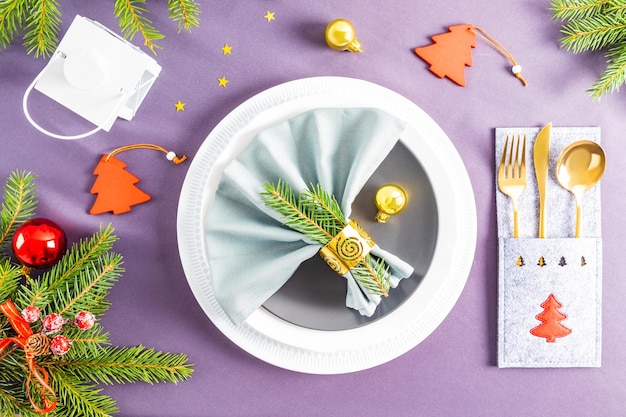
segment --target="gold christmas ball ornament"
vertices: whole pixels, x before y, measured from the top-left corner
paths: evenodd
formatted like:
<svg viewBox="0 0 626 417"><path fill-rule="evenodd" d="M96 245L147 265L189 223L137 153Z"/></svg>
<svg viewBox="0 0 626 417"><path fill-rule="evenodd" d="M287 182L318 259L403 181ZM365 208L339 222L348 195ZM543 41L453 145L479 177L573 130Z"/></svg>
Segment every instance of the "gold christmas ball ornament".
<svg viewBox="0 0 626 417"><path fill-rule="evenodd" d="M378 210L375 219L380 223L385 223L389 220L391 216L400 213L405 208L407 200L407 196L404 190L400 187L394 184L387 184L380 188L375 195L375 203Z"/></svg>
<svg viewBox="0 0 626 417"><path fill-rule="evenodd" d="M335 19L328 24L325 31L325 38L328 45L333 49L343 51L347 50L353 52L362 52L361 46L359 41L356 37L354 27L351 22L344 19Z"/></svg>

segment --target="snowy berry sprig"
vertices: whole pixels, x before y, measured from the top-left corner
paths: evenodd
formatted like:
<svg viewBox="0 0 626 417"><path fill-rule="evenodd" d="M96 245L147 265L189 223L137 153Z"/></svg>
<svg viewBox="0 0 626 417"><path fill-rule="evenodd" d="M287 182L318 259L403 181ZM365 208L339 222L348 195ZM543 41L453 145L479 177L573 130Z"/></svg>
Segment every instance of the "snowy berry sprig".
<svg viewBox="0 0 626 417"><path fill-rule="evenodd" d="M74 325L81 330L90 330L94 325L96 320L94 315L88 311L82 311L77 313L73 319L64 319L60 314L52 313L45 316L42 321L42 327L40 333L45 340L34 349L38 349L37 355L45 354L48 350L56 355L62 355L68 352L71 346L71 340L66 336L62 334L58 334L51 338L48 336L62 330L65 325L69 323ZM32 305L22 309L21 314L25 321L29 323L34 323L41 320L41 312L38 307Z"/></svg>

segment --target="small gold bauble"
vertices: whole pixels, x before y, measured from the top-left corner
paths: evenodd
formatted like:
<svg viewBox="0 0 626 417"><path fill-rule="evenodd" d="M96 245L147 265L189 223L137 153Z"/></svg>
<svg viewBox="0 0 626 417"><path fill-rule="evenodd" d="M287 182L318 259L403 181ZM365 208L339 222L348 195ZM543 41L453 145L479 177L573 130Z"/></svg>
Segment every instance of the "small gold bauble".
<svg viewBox="0 0 626 417"><path fill-rule="evenodd" d="M325 32L325 38L328 45L333 49L343 51L347 50L353 52L362 52L359 40L356 38L354 26L348 21L344 19L337 19L330 22L327 26Z"/></svg>
<svg viewBox="0 0 626 417"><path fill-rule="evenodd" d="M403 210L406 206L407 198L405 191L400 187L394 184L386 184L377 191L375 198L375 203L378 210L375 219L380 223L385 223L389 220L391 216L397 214Z"/></svg>

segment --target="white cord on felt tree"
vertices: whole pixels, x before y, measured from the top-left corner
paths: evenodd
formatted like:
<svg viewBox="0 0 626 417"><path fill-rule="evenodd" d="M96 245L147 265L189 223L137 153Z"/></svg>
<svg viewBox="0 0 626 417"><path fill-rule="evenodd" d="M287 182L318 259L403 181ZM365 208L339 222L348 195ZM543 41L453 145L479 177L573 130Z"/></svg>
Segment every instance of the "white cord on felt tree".
<svg viewBox="0 0 626 417"><path fill-rule="evenodd" d="M38 74L26 90L23 99L23 111L26 118L30 124L43 134L58 139L70 140L79 139L92 135L103 129L103 126L107 124L117 117L118 112L125 102L128 93L123 89L120 90L120 102L113 110L103 125L99 125L94 129L85 133L74 135L61 135L53 133L45 129L35 122L29 113L27 105L29 95L46 70L54 61L60 57L65 58L67 55L60 51L56 51L42 71Z"/></svg>

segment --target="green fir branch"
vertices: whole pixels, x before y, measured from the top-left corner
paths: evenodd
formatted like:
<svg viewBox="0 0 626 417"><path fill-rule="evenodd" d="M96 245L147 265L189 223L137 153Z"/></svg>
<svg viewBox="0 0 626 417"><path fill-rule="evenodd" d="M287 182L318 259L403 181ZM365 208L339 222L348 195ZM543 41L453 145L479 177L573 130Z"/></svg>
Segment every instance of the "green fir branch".
<svg viewBox="0 0 626 417"><path fill-rule="evenodd" d="M119 411L115 401L111 398L105 395L100 394L102 389L98 388L96 384L86 382L66 372L54 372L51 382L51 386L55 391L57 395L57 400L61 406L54 410L54 417L73 417L77 416L86 417L107 417Z"/></svg>
<svg viewBox="0 0 626 417"><path fill-rule="evenodd" d="M46 57L50 56L54 51L58 42L58 36L61 20L61 13L57 0L36 0L33 5L26 20L24 43L28 54L33 53L35 57L41 56Z"/></svg>
<svg viewBox="0 0 626 417"><path fill-rule="evenodd" d="M152 384L160 382L171 382L176 383L188 379L193 371L191 365L187 363L187 356L183 354L174 354L159 352L153 349L140 346L131 347L105 347L100 355L91 357L63 357L57 361L51 361L44 364L55 370L61 370L65 373L69 373L82 380L90 380L106 384L120 383L119 384L136 382L140 381Z"/></svg>
<svg viewBox="0 0 626 417"><path fill-rule="evenodd" d="M122 262L122 256L114 253L106 253L79 274L75 277L73 282L66 286L66 291L58 291L56 299L51 302L48 309L62 315L74 315L80 311L89 311L96 315L101 315L109 308L110 304L106 299L110 290L122 274L123 270L120 266Z"/></svg>
<svg viewBox="0 0 626 417"><path fill-rule="evenodd" d="M136 34L140 33L144 40L144 45L149 48L152 52L156 54L155 48L161 48L153 42L165 38L152 24L151 20L145 16L149 11L143 6L147 0L115 0L114 12L119 21L119 25L125 38L132 40Z"/></svg>
<svg viewBox="0 0 626 417"><path fill-rule="evenodd" d="M296 196L288 184L280 179L276 185L266 183L261 194L262 199L266 205L281 214L283 224L301 233L307 237L323 246L327 245L333 238L345 228L347 221L335 197L326 192L321 185L311 185L309 189L304 189ZM390 286L390 280L391 276L387 265L384 261L367 255L364 260L351 269L352 276L368 293L387 296Z"/></svg>
<svg viewBox="0 0 626 417"><path fill-rule="evenodd" d="M562 45L566 50L570 50L574 53L578 53L588 51L598 50L622 41L626 36L626 21L611 14L594 16L584 20L574 20L567 23L562 27L562 32L565 36L561 39Z"/></svg>
<svg viewBox="0 0 626 417"><path fill-rule="evenodd" d="M120 272L116 265L103 264L100 260L112 247L117 238L113 233L113 227L109 224L106 228L102 229L87 240L82 240L78 243L73 245L57 264L43 274L36 280L31 280L28 286L22 286L17 298L19 304L22 308L29 305L35 305L45 312L47 306L54 301L55 297L74 284L77 276L81 279L88 279L95 265L103 269L113 268L112 279L116 279ZM108 305L103 301L91 303L95 311L101 312L106 310ZM94 301L98 299L93 297ZM55 303L56 308L58 303Z"/></svg>
<svg viewBox="0 0 626 417"><path fill-rule="evenodd" d="M364 262L357 264L351 271L355 280L360 283L363 288L371 294L387 296L390 288L390 283L391 275L387 264L381 259L375 259L369 255L367 255Z"/></svg>
<svg viewBox="0 0 626 417"><path fill-rule="evenodd" d="M309 189L302 190L300 196L301 204L306 207L311 212L315 211L315 219L330 235L335 236L344 229L348 222L343 213L339 204L334 196L325 191L321 185L315 185L311 184Z"/></svg>
<svg viewBox="0 0 626 417"><path fill-rule="evenodd" d="M64 334L69 338L72 344L69 352L65 354L65 358L71 358L94 357L102 354L104 347L110 344L109 340L109 336L102 327L97 324L94 327L88 330L83 330L76 328L64 330Z"/></svg>
<svg viewBox="0 0 626 417"><path fill-rule="evenodd" d="M0 259L0 301L5 300L12 299L14 294L19 287L22 275L22 268L19 266L12 263L8 257L4 259Z"/></svg>
<svg viewBox="0 0 626 417"><path fill-rule="evenodd" d="M4 48L11 44L23 26L27 15L28 5L28 0L0 0L0 45Z"/></svg>
<svg viewBox="0 0 626 417"><path fill-rule="evenodd" d="M614 92L617 92L626 81L626 44L622 44L608 50L606 56L608 63L606 68L599 78L588 91L594 99L600 99L603 95Z"/></svg>
<svg viewBox="0 0 626 417"><path fill-rule="evenodd" d="M626 0L552 0L553 18L564 21L561 31L565 36L560 39L562 47L575 53L605 49L609 49L606 54L607 66L603 72L588 91L593 99L600 99L603 95L613 92L617 92L626 81L624 66L626 59L626 49L623 45L626 41Z"/></svg>
<svg viewBox="0 0 626 417"><path fill-rule="evenodd" d="M326 245L334 236L324 229L316 220L316 210L311 210L309 205L303 203L303 201L298 199L288 184L280 179L276 185L267 182L261 195L265 204L276 211L283 216L283 224L303 234L321 245Z"/></svg>
<svg viewBox="0 0 626 417"><path fill-rule="evenodd" d="M173 20L178 23L178 30L179 34L183 29L190 31L192 27L199 27L199 16L200 12L198 3L192 0L168 0L169 17Z"/></svg>
<svg viewBox="0 0 626 417"><path fill-rule="evenodd" d="M33 215L37 205L37 197L35 180L35 176L29 172L21 171L18 170L11 173L7 179L4 188L4 195L0 217L0 249L5 250L10 247L12 237L17 228L24 222L30 219Z"/></svg>
<svg viewBox="0 0 626 417"><path fill-rule="evenodd" d="M559 20L569 20L584 19L596 16L602 13L605 7L611 0L552 0L552 5L551 9L553 12L553 18Z"/></svg>

